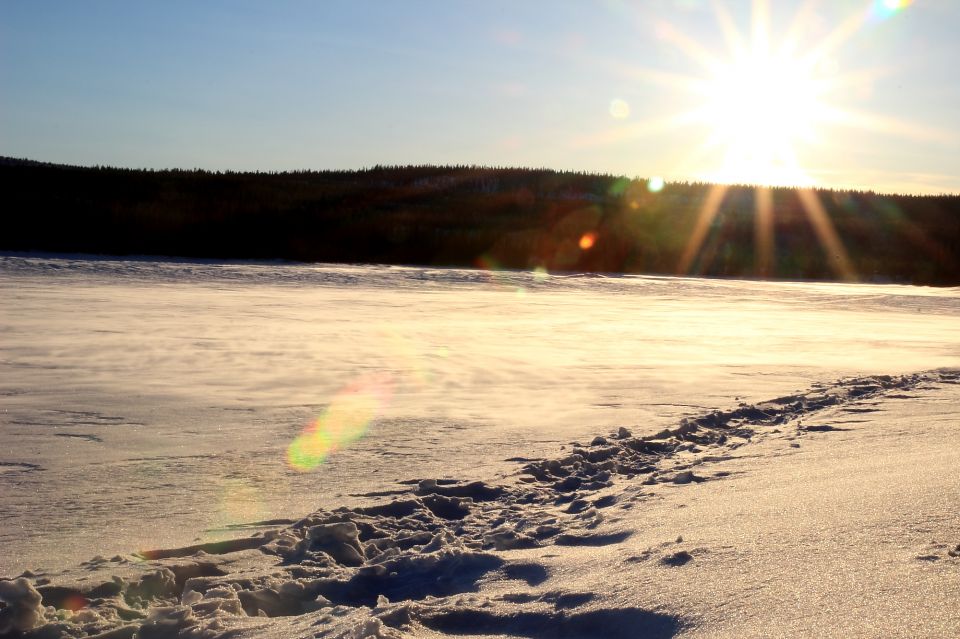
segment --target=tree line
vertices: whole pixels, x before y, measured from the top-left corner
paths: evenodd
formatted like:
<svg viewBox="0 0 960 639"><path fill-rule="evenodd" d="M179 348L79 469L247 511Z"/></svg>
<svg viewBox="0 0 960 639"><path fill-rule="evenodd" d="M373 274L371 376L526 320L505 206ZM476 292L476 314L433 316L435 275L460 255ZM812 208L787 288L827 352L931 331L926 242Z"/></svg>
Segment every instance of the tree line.
<svg viewBox="0 0 960 639"><path fill-rule="evenodd" d="M119 255L154 255L234 259L282 259L313 262L406 264L579 271L802 279L852 279L939 285L960 285L960 195L918 196L830 190L813 191L819 212L810 210L810 198L791 188L771 188L762 194L750 186L717 187L701 183L655 183L639 178L537 169L460 166L378 166L363 170L263 172L227 172L76 167L0 157L0 182L5 201L0 249L14 251L82 252ZM762 197L772 212L767 225L758 227L756 209ZM849 272L837 272L836 246L846 253ZM838 244L824 243L824 219Z"/></svg>

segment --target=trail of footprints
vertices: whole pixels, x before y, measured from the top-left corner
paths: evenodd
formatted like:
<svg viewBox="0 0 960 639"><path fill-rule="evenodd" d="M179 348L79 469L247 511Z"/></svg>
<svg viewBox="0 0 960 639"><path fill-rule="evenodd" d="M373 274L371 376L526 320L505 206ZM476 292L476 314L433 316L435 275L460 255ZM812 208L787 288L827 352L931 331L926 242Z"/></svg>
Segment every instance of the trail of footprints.
<svg viewBox="0 0 960 639"><path fill-rule="evenodd" d="M551 578L545 565L510 558L509 550L556 546L602 546L624 542L631 534L605 526L610 513L640 505L661 484L681 485L717 479L728 475L714 466L755 437L791 425L800 433L832 430L828 425L801 424L823 408L870 399L892 389L904 390L941 381L956 384L957 372L940 371L921 375L860 378L755 405L742 404L733 410L712 412L648 437L634 437L627 428L584 445L572 444L562 457L526 462L518 474L500 484L437 479L415 480L397 497L380 505L319 511L297 521L272 521L273 528L242 539L183 548L142 552L137 558L96 558L84 564L82 574L53 584L45 577L27 573L17 580L0 581L0 636L39 639L94 637L98 639L211 638L256 630L263 617L287 617L289 636L331 636L354 637L399 637L405 628L421 626L441 632L506 633L529 637L592 636L589 628L603 628L604 636L644 631L651 637L670 637L682 627L682 620L641 609L597 609L594 593L535 590ZM682 538L625 559L625 563L656 561L666 570L695 565L699 550L681 548ZM490 598L477 594L482 582L491 580L515 581L522 592ZM960 557L960 545L948 554Z"/></svg>

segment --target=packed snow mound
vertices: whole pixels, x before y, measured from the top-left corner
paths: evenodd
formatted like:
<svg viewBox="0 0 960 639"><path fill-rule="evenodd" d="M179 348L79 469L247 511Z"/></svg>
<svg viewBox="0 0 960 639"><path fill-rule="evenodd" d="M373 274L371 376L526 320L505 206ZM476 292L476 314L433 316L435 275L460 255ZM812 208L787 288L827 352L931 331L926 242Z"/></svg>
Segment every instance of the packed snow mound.
<svg viewBox="0 0 960 639"><path fill-rule="evenodd" d="M0 635L11 635L15 633L29 631L42 624L44 613L41 595L25 577L9 581L0 581L0 602L6 605L0 609Z"/></svg>
<svg viewBox="0 0 960 639"><path fill-rule="evenodd" d="M825 407L855 406L864 400L923 385L960 383L957 371L941 371L897 377L879 376L844 380L799 394L706 414L647 437L634 437L626 426L586 444L573 443L560 457L529 462L499 484L438 479L410 480L407 490L394 499L370 506L318 511L291 524L227 542L142 552L134 557L94 558L77 573L65 573L56 579L30 574L0 582L0 636L27 639L97 638L102 639L213 639L231 637L325 637L394 639L411 634L481 632L532 637L594 636L598 627L609 637L671 637L689 621L649 609L602 607L598 592L534 591L550 577L546 569L523 550L551 546L603 547L621 543L632 535L604 514L617 507L629 508L643 502L640 488L660 483L684 491L683 485L724 478L712 465L755 438L784 429L818 432L808 426ZM683 570L697 555L674 544L659 550L658 561L668 569ZM481 586L515 582L526 592L489 595Z"/></svg>

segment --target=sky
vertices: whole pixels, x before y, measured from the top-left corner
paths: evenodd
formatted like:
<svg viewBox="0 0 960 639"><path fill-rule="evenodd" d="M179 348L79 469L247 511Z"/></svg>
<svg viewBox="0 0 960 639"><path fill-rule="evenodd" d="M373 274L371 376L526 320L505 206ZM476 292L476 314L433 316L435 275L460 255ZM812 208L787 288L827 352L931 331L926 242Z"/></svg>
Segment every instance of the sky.
<svg viewBox="0 0 960 639"><path fill-rule="evenodd" d="M664 179L811 185L915 193L960 192L960 3L955 0L549 0L423 0L229 1L225 0L0 2L0 155L79 165L227 170L350 169L377 165L444 164L542 167Z"/></svg>

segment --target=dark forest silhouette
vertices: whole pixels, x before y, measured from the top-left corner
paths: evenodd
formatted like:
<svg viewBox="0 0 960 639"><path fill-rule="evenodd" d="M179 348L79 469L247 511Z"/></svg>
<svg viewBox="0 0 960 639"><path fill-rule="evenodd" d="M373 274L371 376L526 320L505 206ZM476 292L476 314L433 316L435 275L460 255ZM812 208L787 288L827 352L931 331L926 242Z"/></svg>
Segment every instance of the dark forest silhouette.
<svg viewBox="0 0 960 639"><path fill-rule="evenodd" d="M455 266L665 274L687 273L706 276L835 279L839 276L795 189L770 188L773 207L773 259L766 264L758 253L755 237L756 190L747 186L730 186L692 261L683 258L711 186L699 183L671 183L653 193L645 180L554 170L455 166L376 167L360 171L214 172L199 170L146 170L66 166L6 158L0 159L0 182L6 202L0 250L85 253ZM960 195L920 196L818 190L816 194L846 251L856 280L960 285Z"/></svg>

